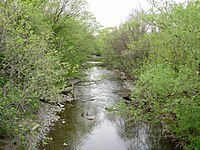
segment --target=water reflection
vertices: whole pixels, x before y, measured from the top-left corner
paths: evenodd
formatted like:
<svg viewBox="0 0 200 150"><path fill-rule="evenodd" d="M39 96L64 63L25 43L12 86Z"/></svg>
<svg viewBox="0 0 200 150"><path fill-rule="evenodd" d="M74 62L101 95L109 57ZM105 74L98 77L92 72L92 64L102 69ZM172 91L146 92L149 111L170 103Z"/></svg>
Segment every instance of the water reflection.
<svg viewBox="0 0 200 150"><path fill-rule="evenodd" d="M130 122L129 119L124 116L118 116L110 113L105 110L105 106L106 107L114 102L121 100L120 96L114 91L118 91L123 88L123 84L117 80L117 74L111 71L94 66L90 69L87 70L87 82L82 83L78 86L77 91L77 95L80 99L72 102L66 105L66 109L64 113L60 114L61 119L65 119L66 123L64 125L61 121L57 122L54 128L49 135L49 137L53 137L53 139L49 144L44 147L39 148L41 149L52 150L60 150L64 149L69 150L147 150L151 149L160 150L169 150L174 149L175 146L167 140L161 136L161 131L159 127L154 127L150 125ZM94 120L88 120L86 115L91 115L97 118Z"/></svg>

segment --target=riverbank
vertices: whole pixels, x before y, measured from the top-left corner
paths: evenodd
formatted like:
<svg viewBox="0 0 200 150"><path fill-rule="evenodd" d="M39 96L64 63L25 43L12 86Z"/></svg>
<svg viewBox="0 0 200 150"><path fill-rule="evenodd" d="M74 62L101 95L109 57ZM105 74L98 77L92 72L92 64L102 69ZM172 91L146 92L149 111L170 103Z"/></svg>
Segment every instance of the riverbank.
<svg viewBox="0 0 200 150"><path fill-rule="evenodd" d="M126 98L130 98L131 91L134 87L132 82L128 81L124 74L123 74L118 71L112 71L104 68L102 62L88 62L88 67L85 66L84 72L85 76L83 82L78 82L74 90L75 90L77 100L75 102L73 95L63 91L63 93L67 93L70 95L60 95L59 99L52 101L54 104L50 101L47 103L41 102L41 106L37 116L36 124L31 128L35 133L26 135L27 140L26 149L34 149L38 148L42 150L44 149L53 150L65 148L70 149L76 148L85 149L90 149L97 148L107 141L99 140L106 136L108 143L121 143L115 146L125 150L129 147L137 147L141 149L156 147L164 149L168 148L173 149L175 146L163 132L163 128L159 126L146 123L140 123L128 117L128 119L126 114L118 115L111 113L116 110L116 108L112 109L113 104L124 101ZM11 145L7 144L5 150L16 149ZM113 145L108 144L104 149L111 149ZM111 112L108 108L112 108ZM138 136L140 137L138 141Z"/></svg>
<svg viewBox="0 0 200 150"><path fill-rule="evenodd" d="M45 138L47 137L46 136L51 130L55 123L60 120L60 116L58 114L63 112L65 109L65 105L69 102L76 100L76 97L74 97L74 87L77 81L78 80L71 80L70 83L70 88L68 85L68 89L67 89L62 92L61 93L57 100L48 101L48 103L46 102L41 102L41 106L38 113L36 122L38 122L39 127L35 129L35 133L33 134L28 134L26 138L28 138L29 139L26 144L26 149L37 149L38 146L41 142L44 143L52 139Z"/></svg>
<svg viewBox="0 0 200 150"><path fill-rule="evenodd" d="M61 114L59 112L60 120L55 123L55 125L47 136L49 140L48 143L42 144L40 145L39 149L57 150L62 149L70 149L93 150L95 149L100 150L105 149L103 150L117 149L124 150L137 148L140 149L150 149L154 147L158 149L172 149L175 147L162 133L160 128L152 125L135 122L130 122L130 118L125 115L117 115L111 112L118 110L114 109L110 112L107 108L110 106L123 100L124 93L125 93L131 89L130 85L120 79L120 74L114 71L108 70L99 66L98 63L90 62L91 67L85 70L86 77L84 82L79 83L76 88L77 100L69 102L65 105L65 109Z"/></svg>
<svg viewBox="0 0 200 150"><path fill-rule="evenodd" d="M66 97L64 96L60 96L59 100L60 101L53 105L54 104L52 104L41 102L40 103L40 107L38 113L35 118L35 120L28 120L27 125L30 126L30 131L25 135L26 141L25 145L26 145L25 149L36 149L36 148L38 144L41 140L45 139L45 137L49 132L54 125L55 122L59 120L60 116L56 115L64 110L64 106L63 104L69 101L72 101L74 97L70 96ZM18 150L19 148L19 146L17 144L18 139L14 139L10 138L2 137L0 141L1 145L0 149L3 150ZM33 123L34 121L34 125Z"/></svg>

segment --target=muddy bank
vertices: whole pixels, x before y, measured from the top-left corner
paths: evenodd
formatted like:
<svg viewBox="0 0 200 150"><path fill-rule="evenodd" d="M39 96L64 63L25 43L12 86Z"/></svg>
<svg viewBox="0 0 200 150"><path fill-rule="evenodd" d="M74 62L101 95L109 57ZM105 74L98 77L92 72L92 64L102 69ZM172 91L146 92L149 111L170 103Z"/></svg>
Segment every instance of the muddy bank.
<svg viewBox="0 0 200 150"><path fill-rule="evenodd" d="M62 108L58 106L54 106L49 104L43 103L42 102L38 115L38 121L37 121L39 125L38 129L36 129L36 131L34 135L27 135L27 139L29 139L26 144L26 149L30 148L31 149L35 149L37 145L46 135L50 130L52 126L53 126L55 121L58 121L60 117L57 114L57 112L61 112L62 110Z"/></svg>
<svg viewBox="0 0 200 150"><path fill-rule="evenodd" d="M41 104L40 108L38 112L37 119L35 122L39 123L35 125L32 129L35 133L33 135L31 134L26 135L27 142L26 145L26 149L37 149L39 142L40 142L45 139L46 136L50 131L54 125L60 118L61 117L57 114L60 113L61 113L65 110L64 105L65 103L70 102L74 100L74 96L72 94L68 93L67 95L65 94L61 94L57 100L52 100L47 103L45 102L41 102Z"/></svg>
<svg viewBox="0 0 200 150"><path fill-rule="evenodd" d="M39 142L45 139L46 136L50 131L54 125L60 118L61 117L57 114L60 113L61 113L65 110L64 105L65 103L73 101L74 99L73 95L70 94L66 95L61 94L56 100L51 100L47 102L40 102L40 107L38 112L34 120L31 119L24 121L21 122L23 123L27 122L25 123L30 127L30 131L25 135L26 144L25 142L25 149L29 149L32 150L37 149ZM20 139L7 138L5 137L0 140L0 150L17 150L21 148L16 144L21 142L18 140Z"/></svg>
<svg viewBox="0 0 200 150"><path fill-rule="evenodd" d="M30 130L34 132L34 134L27 134L25 138L26 138L26 149L30 149L32 150L36 149L36 147L39 141L41 141L50 130L50 129L54 124L55 121L58 121L59 117L60 118L57 114L57 112L61 112L62 110L62 108L58 106L54 106L49 104L43 103L41 103L41 108L40 106L39 112L36 118L37 118L36 120L32 120L28 121L29 126L31 126L32 122L38 122ZM19 148L19 146L17 144L18 140L20 144L20 141L17 139L16 139L4 137L0 140L0 150L18 150Z"/></svg>

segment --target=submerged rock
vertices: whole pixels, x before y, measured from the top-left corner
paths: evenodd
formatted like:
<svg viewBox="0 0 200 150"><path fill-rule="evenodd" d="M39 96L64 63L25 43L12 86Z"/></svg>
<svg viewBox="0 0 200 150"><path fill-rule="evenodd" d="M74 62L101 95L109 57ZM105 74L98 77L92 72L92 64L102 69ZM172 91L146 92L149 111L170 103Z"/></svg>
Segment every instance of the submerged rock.
<svg viewBox="0 0 200 150"><path fill-rule="evenodd" d="M63 146L68 146L68 144L67 143L63 143Z"/></svg>
<svg viewBox="0 0 200 150"><path fill-rule="evenodd" d="M61 119L61 123L64 124L66 123L65 119Z"/></svg>
<svg viewBox="0 0 200 150"><path fill-rule="evenodd" d="M96 116L88 116L87 118L88 120L92 120L96 119Z"/></svg>

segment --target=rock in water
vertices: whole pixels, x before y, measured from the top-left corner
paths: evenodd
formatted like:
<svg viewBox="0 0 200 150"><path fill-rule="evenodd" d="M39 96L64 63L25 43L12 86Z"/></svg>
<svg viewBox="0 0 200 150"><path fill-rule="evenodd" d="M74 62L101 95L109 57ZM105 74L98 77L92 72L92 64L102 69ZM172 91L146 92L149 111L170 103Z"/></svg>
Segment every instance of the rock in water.
<svg viewBox="0 0 200 150"><path fill-rule="evenodd" d="M68 146L68 144L67 143L63 143L63 146Z"/></svg>
<svg viewBox="0 0 200 150"><path fill-rule="evenodd" d="M131 97L128 96L124 96L123 99L127 101L131 101Z"/></svg>
<svg viewBox="0 0 200 150"><path fill-rule="evenodd" d="M37 130L40 126L41 125L37 124L32 128L29 130L33 131Z"/></svg>
<svg viewBox="0 0 200 150"><path fill-rule="evenodd" d="M87 119L89 120L93 120L97 118L94 116L88 116Z"/></svg>

